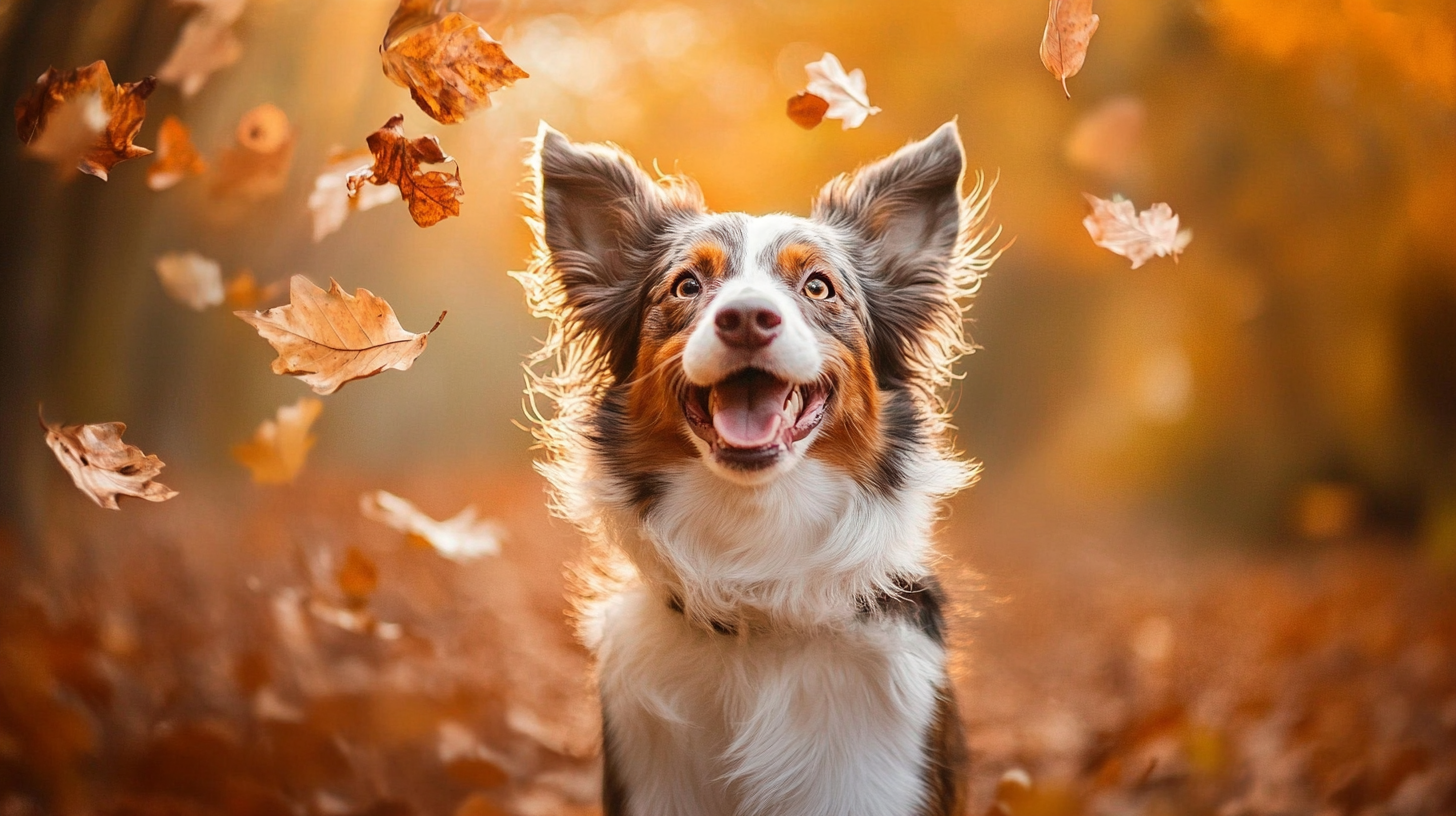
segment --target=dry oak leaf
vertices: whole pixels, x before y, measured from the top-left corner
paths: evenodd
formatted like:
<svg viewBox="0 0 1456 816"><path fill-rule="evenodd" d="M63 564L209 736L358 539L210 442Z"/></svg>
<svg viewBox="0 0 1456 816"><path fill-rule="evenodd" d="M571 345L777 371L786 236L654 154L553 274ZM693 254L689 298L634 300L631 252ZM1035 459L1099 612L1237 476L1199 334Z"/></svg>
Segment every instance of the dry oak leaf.
<svg viewBox="0 0 1456 816"><path fill-rule="evenodd" d="M226 297L219 263L195 252L175 253L164 254L155 261L155 269L165 292L175 300L197 311L221 304Z"/></svg>
<svg viewBox="0 0 1456 816"><path fill-rule="evenodd" d="M1096 245L1128 258L1132 261L1132 268L1136 269L1152 258L1172 255L1175 260L1192 239L1191 230L1179 230L1179 218L1167 203L1156 203L1139 214L1131 201L1117 197L1107 200L1083 193L1094 211L1083 219L1083 223Z"/></svg>
<svg viewBox="0 0 1456 816"><path fill-rule="evenodd" d="M826 52L820 60L805 66L810 80L807 86L807 92L824 100L828 106L823 118L840 119L844 130L860 127L869 116L880 112L880 108L869 105L866 89L866 80L862 70L857 68L847 74L836 56Z"/></svg>
<svg viewBox="0 0 1456 816"><path fill-rule="evenodd" d="M789 99L787 105L787 115L796 124L805 129L812 129L818 126L823 120L829 108L829 104L826 100L804 90Z"/></svg>
<svg viewBox="0 0 1456 816"><path fill-rule="evenodd" d="M351 173L345 178L350 196L359 196L366 182L376 185L395 184L408 204L412 218L420 227L429 227L450 216L458 216L460 209L459 199L464 193L460 180L458 162L453 175L438 171L424 171L420 169L421 163L436 164L455 160L443 152L435 136L423 136L410 141L405 137L402 127L403 115L396 115L368 137L367 144L374 157L373 165Z"/></svg>
<svg viewBox="0 0 1456 816"><path fill-rule="evenodd" d="M322 410L323 405L320 400L304 397L292 405L282 406L276 411L276 419L262 421L250 441L233 446L231 452L235 460L249 469L254 482L260 484L283 484L292 483L305 464L308 453L317 440L309 431Z"/></svg>
<svg viewBox="0 0 1456 816"><path fill-rule="evenodd" d="M362 287L351 297L333 279L327 292L300 274L290 280L290 304L258 312L238 311L234 313L255 328L280 355L271 363L274 373L298 377L320 395L329 395L350 381L371 377L389 369L407 370L426 347L428 336L443 322L445 311L430 330L416 335L403 329L389 304Z"/></svg>
<svg viewBox="0 0 1456 816"><path fill-rule="evenodd" d="M147 98L155 88L156 78L150 77L133 83L114 84L105 61L99 60L90 65L64 72L50 68L39 77L29 94L19 100L15 107L17 133L30 155L52 162L67 171L72 167L107 181L111 169L119 162L148 155L153 151L132 144L145 119Z"/></svg>
<svg viewBox="0 0 1456 816"><path fill-rule="evenodd" d="M234 198L247 202L256 202L277 194L285 188L293 157L296 135L286 114L274 105L265 103L246 112L240 120L236 130L236 144L223 152L218 161L218 169L210 192L218 198Z"/></svg>
<svg viewBox="0 0 1456 816"><path fill-rule="evenodd" d="M1061 82L1066 98L1071 98L1066 85L1066 79L1077 74L1084 64L1089 43L1099 24L1099 17L1091 12L1092 0L1050 0L1048 18L1040 47L1040 56L1044 66Z"/></svg>
<svg viewBox="0 0 1456 816"><path fill-rule="evenodd" d="M314 189L307 202L313 216L313 239L316 243L341 228L350 213L366 211L401 199L400 189L393 185L364 185L355 196L350 194L348 179L353 174L371 174L375 157L366 149L346 153L337 151L329 158L328 163L315 181Z"/></svg>
<svg viewBox="0 0 1456 816"><path fill-rule="evenodd" d="M156 74L162 82L179 87L184 97L191 97L200 90L211 74L234 63L242 56L242 46L230 27L243 12L246 0L184 0L185 4L201 6L201 10L192 16L184 25L170 55Z"/></svg>
<svg viewBox="0 0 1456 816"><path fill-rule="evenodd" d="M207 166L191 140L189 128L175 116L168 115L163 121L158 134L156 158L147 171L147 183L151 190L160 191L173 187L188 175L199 175L206 171Z"/></svg>
<svg viewBox="0 0 1456 816"><path fill-rule="evenodd" d="M146 455L138 448L120 441L127 427L121 422L64 426L52 426L42 418L41 423L46 432L46 442L79 489L100 506L107 509L119 510L118 497L125 496L140 498L154 502L166 501L176 496L178 492L152 480L160 474L164 464L156 455Z"/></svg>
<svg viewBox="0 0 1456 816"><path fill-rule="evenodd" d="M410 91L412 98L423 111L442 124L460 123L473 112L491 106L489 94L530 76L510 60L499 43L478 23L457 11L440 17L418 0L404 0L392 19L381 48L383 71L389 79Z"/></svg>
<svg viewBox="0 0 1456 816"><path fill-rule="evenodd" d="M452 560L463 562L487 555L498 555L504 531L499 524L493 521L479 519L474 506L468 506L452 518L442 521L437 521L423 513L409 501L382 490L362 494L360 501L361 513L368 518L386 525L433 549L441 555Z"/></svg>

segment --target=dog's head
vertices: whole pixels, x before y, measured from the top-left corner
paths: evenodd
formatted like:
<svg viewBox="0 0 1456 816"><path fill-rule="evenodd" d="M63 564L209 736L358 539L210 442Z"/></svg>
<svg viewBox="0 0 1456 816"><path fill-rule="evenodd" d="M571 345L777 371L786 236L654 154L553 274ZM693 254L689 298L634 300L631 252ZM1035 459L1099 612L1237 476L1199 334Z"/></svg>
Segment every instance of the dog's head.
<svg viewBox="0 0 1456 816"><path fill-rule="evenodd" d="M949 379L950 365L963 348L962 303L991 259L983 234L971 234L985 208L985 195L961 196L964 156L955 124L945 124L932 135L824 187L809 218L709 213L695 185L678 178L653 179L626 154L611 146L574 143L543 124L535 153L538 256L534 269L522 276L537 312L552 317L563 369L577 373L557 376L552 385L593 406L587 436L619 466L641 477L685 457L699 457L714 473L740 484L769 482L806 457L821 457L860 479L885 481L891 457L940 428L935 390Z"/></svg>

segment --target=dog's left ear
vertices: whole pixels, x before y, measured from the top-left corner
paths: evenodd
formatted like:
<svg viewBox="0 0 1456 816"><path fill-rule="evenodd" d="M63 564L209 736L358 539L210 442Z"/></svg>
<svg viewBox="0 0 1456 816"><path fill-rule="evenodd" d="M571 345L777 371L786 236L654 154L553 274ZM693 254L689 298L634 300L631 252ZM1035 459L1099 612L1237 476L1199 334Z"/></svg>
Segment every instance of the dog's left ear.
<svg viewBox="0 0 1456 816"><path fill-rule="evenodd" d="M961 343L961 286L955 266L962 221L961 181L966 160L955 122L946 123L925 139L913 142L887 157L828 183L813 207L813 218L852 232L865 243L864 285L871 318L870 339L878 376L896 383L908 381L922 372L938 380L938 373L919 370L939 364L936 349Z"/></svg>

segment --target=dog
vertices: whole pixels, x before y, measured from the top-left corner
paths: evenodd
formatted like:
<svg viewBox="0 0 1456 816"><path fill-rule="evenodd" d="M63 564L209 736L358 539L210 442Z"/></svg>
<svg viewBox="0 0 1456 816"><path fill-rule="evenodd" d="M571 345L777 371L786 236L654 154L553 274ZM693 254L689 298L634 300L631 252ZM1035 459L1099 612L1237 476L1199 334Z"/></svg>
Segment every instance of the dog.
<svg viewBox="0 0 1456 816"><path fill-rule="evenodd" d="M823 187L807 217L710 212L690 179L652 176L614 145L576 143L542 123L530 161L534 256L521 280L532 312L550 321L546 341L528 366L528 394L555 512L578 525L602 555L580 609L580 635L595 655L603 721L603 803L606 816L944 816L964 809L967 749L947 666L942 592L934 574L931 532L943 500L972 482L976 469L953 452L942 394L966 345L963 310L995 257L998 232L983 226L992 189L983 176L963 195L964 151L955 123Z"/></svg>

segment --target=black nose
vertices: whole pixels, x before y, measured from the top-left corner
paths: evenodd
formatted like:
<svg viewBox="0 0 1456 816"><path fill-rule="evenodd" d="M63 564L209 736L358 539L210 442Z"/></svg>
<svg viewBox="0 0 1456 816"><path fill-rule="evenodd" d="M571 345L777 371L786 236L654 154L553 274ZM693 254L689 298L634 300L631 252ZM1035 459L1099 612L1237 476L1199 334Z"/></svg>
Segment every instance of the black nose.
<svg viewBox="0 0 1456 816"><path fill-rule="evenodd" d="M728 346L742 348L757 348L768 344L779 334L782 318L776 307L765 299L751 297L738 299L720 306L714 321L718 336Z"/></svg>

